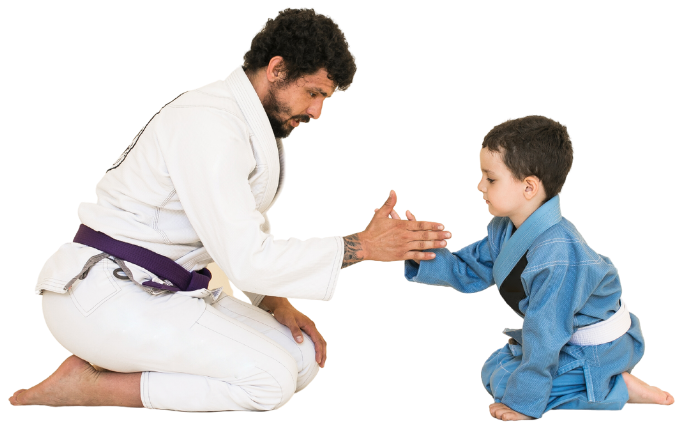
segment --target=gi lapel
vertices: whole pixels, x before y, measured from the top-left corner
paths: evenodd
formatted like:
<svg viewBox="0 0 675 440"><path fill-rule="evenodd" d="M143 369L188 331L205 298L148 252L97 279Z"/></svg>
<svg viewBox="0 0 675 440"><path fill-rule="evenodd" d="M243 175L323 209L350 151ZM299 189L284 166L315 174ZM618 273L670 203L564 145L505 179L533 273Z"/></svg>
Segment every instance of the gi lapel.
<svg viewBox="0 0 675 440"><path fill-rule="evenodd" d="M556 195L533 213L502 246L500 253L494 263L493 272L495 282L499 288L506 278L530 247L537 237L548 229L562 220L560 208L559 197ZM512 223L508 227L513 228Z"/></svg>
<svg viewBox="0 0 675 440"><path fill-rule="evenodd" d="M277 189L272 201L268 208L269 210L277 199L283 188L285 172L285 164L284 166L285 161L284 150L283 144L281 139L277 138L276 140L277 144L279 160L280 168L279 180Z"/></svg>
<svg viewBox="0 0 675 440"><path fill-rule="evenodd" d="M242 68L240 67L229 75L225 82L230 87L250 129L260 142L261 148L260 157L264 162L257 165L267 167L269 179L266 183L263 197L259 209L262 213L267 211L275 198L280 181L280 152L268 118L256 92Z"/></svg>

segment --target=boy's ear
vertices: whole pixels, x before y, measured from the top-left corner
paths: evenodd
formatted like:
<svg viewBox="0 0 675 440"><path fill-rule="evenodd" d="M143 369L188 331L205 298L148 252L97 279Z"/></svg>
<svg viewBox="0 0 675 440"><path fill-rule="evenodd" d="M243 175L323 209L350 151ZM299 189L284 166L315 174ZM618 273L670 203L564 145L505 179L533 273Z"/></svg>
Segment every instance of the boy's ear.
<svg viewBox="0 0 675 440"><path fill-rule="evenodd" d="M528 176L522 181L525 185L524 192L525 197L528 201L533 199L539 192L543 191L543 188L540 179L535 176Z"/></svg>

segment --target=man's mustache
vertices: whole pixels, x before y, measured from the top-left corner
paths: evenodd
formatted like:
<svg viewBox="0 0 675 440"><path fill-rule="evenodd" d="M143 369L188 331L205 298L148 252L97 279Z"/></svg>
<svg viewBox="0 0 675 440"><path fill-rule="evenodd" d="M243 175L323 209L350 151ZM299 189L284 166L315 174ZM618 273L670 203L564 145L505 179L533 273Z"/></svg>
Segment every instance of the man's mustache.
<svg viewBox="0 0 675 440"><path fill-rule="evenodd" d="M308 115L304 114L305 115L296 115L289 118L287 122L291 120L292 119L298 120L300 122L307 123L310 121L310 117Z"/></svg>

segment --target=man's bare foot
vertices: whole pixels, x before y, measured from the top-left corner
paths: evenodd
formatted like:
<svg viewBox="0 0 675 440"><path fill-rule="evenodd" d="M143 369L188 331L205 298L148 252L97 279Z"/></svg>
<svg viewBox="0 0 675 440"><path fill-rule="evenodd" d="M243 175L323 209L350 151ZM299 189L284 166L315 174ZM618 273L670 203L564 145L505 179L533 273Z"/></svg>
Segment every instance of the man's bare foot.
<svg viewBox="0 0 675 440"><path fill-rule="evenodd" d="M96 380L98 373L92 368L90 364L75 356L71 356L65 360L57 370L45 380L39 384L27 390L23 389L16 392L9 400L12 405L37 405L60 406L73 406L82 405L86 403L78 391Z"/></svg>
<svg viewBox="0 0 675 440"><path fill-rule="evenodd" d="M142 407L140 396L140 373L132 373L128 374L96 371L89 363L73 355L66 359L52 375L38 385L26 390L19 390L8 400L13 406L29 405L66 406L119 406Z"/></svg>
<svg viewBox="0 0 675 440"><path fill-rule="evenodd" d="M89 364L93 367L93 369L99 372L108 372L111 371L104 368L98 366L92 363Z"/></svg>
<svg viewBox="0 0 675 440"><path fill-rule="evenodd" d="M629 395L628 403L642 403L651 404L670 405L674 403L674 399L672 395L654 386L650 386L638 378L626 372L625 371L622 375L627 387Z"/></svg>

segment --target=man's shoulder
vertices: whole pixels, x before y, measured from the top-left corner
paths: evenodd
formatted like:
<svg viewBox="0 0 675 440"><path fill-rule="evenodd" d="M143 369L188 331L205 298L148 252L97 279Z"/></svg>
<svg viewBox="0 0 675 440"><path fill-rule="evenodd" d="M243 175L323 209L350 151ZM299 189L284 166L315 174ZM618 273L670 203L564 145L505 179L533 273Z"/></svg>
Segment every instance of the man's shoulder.
<svg viewBox="0 0 675 440"><path fill-rule="evenodd" d="M225 81L220 80L190 91L184 93L166 106L170 108L178 109L182 108L209 109L216 109L227 113L245 123L245 118L230 88Z"/></svg>

